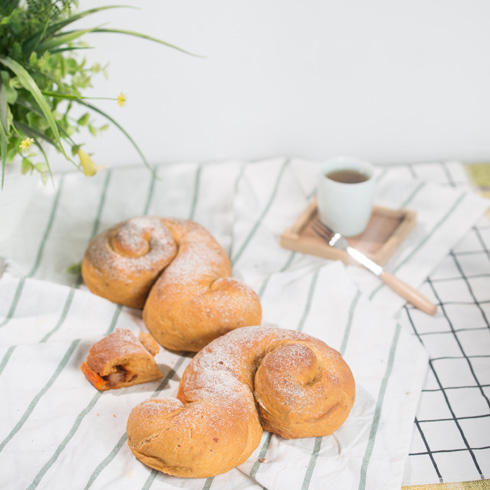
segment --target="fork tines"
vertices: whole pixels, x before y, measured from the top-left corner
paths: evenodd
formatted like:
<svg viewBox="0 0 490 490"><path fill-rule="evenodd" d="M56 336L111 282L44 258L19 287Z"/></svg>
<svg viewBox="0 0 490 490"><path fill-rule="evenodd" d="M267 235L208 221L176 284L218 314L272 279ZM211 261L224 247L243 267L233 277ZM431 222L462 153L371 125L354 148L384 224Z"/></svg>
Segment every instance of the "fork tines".
<svg viewBox="0 0 490 490"><path fill-rule="evenodd" d="M321 220L316 220L312 223L311 227L315 233L321 237L323 239L330 244L330 240L334 237L334 232L320 221Z"/></svg>

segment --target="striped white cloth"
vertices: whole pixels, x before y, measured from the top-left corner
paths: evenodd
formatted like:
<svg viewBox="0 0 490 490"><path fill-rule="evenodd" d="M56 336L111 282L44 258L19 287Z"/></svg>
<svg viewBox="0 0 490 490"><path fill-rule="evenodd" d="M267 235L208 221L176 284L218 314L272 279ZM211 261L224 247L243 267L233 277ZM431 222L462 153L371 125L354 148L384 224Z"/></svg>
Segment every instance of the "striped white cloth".
<svg viewBox="0 0 490 490"><path fill-rule="evenodd" d="M54 187L39 188L21 228L11 241L0 245L0 256L7 258L7 271L0 280L0 403L0 488L193 488L341 489L348 488L385 489L400 488L417 402L427 366L426 352L397 322L373 305L373 301L391 313L395 311L389 292L381 291L370 300L352 283L352 272L362 291L371 295L377 285L350 268L283 250L277 244L278 233L301 211L313 190L317 165L311 162L277 159L254 163L234 162L161 166L156 180L143 168L117 169L88 180L78 174L56 175ZM288 441L266 433L259 447L244 465L224 475L205 480L183 480L156 473L135 460L126 444L125 426L129 410L147 397L173 395L189 359L163 350L156 358L164 375L163 381L100 394L86 381L79 369L92 343L117 328L144 329L140 312L112 304L89 293L76 275L68 274L67 267L80 261L90 237L111 224L142 213L195 219L208 228L229 252L234 264L234 274L249 281L260 294L264 310L264 321L315 335L342 352L352 369L357 383L357 398L352 414L343 427L331 437ZM429 227L414 236L398 259L400 276L407 268L419 269L411 278L416 287L447 251L437 246L450 247L460 237L447 231L456 226L461 206L466 216L460 234L483 209L480 201L447 189L415 188L411 178L404 195L425 208L432 194L433 209L421 223ZM400 190L390 202L389 184L380 196L386 204L401 205Z"/></svg>

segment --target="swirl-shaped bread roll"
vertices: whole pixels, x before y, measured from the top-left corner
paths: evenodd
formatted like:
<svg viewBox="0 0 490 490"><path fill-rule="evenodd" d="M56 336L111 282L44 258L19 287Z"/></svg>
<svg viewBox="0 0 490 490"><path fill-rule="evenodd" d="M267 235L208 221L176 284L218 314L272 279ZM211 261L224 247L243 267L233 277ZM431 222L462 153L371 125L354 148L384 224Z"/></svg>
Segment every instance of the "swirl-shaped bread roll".
<svg viewBox="0 0 490 490"><path fill-rule="evenodd" d="M261 308L259 298L251 288L231 278L231 264L224 250L204 227L192 221L151 217L141 217L127 220L97 235L89 245L82 262L82 276L89 289L96 294L117 303L136 308L144 308L143 319L149 331L160 344L171 350L198 351L215 338L238 327L261 324Z"/></svg>
<svg viewBox="0 0 490 490"><path fill-rule="evenodd" d="M274 327L246 327L231 332L215 340L196 355L185 371L180 383L177 398L151 399L138 404L130 414L127 425L128 443L131 450L138 459L149 466L163 472L180 477L208 477L223 473L244 462L259 444L264 429L288 438L297 438L329 435L341 426L353 406L355 395L355 384L351 371L339 353L321 341L306 334Z"/></svg>

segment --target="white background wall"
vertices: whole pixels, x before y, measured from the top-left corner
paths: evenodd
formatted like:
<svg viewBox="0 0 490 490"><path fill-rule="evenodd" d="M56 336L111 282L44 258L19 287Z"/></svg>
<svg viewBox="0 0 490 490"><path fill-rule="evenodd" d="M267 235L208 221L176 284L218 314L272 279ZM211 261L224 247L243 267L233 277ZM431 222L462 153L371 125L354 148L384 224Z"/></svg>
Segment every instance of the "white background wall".
<svg viewBox="0 0 490 490"><path fill-rule="evenodd" d="M490 160L490 2L486 0L342 0L178 0L112 1L80 0L81 9L111 3L139 5L139 10L116 10L98 14L80 26L109 22L108 26L141 31L208 57L196 58L142 40L107 34L86 36L96 49L86 53L91 61L109 62L109 80L97 78L93 94L116 96L122 91L128 95L128 105L122 109L112 102L99 103L131 133L151 162L218 160L232 158L259 158L278 155L296 155L320 160L344 153L383 163L452 159L471 161ZM134 164L141 160L119 131L112 129L94 141L90 136L81 138L98 163L111 165Z"/></svg>

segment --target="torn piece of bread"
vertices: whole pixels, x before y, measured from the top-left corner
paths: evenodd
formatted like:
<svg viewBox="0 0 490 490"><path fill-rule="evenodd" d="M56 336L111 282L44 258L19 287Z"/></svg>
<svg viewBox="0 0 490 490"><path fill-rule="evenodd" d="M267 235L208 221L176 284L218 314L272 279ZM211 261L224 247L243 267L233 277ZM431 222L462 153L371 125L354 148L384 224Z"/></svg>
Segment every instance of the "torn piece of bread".
<svg viewBox="0 0 490 490"><path fill-rule="evenodd" d="M162 378L162 375L154 359L160 348L157 343L149 333L143 332L139 333L139 340L129 329L117 329L115 332L97 342L91 347L86 361L81 365L81 369L85 376L99 391L103 391L136 385Z"/></svg>

